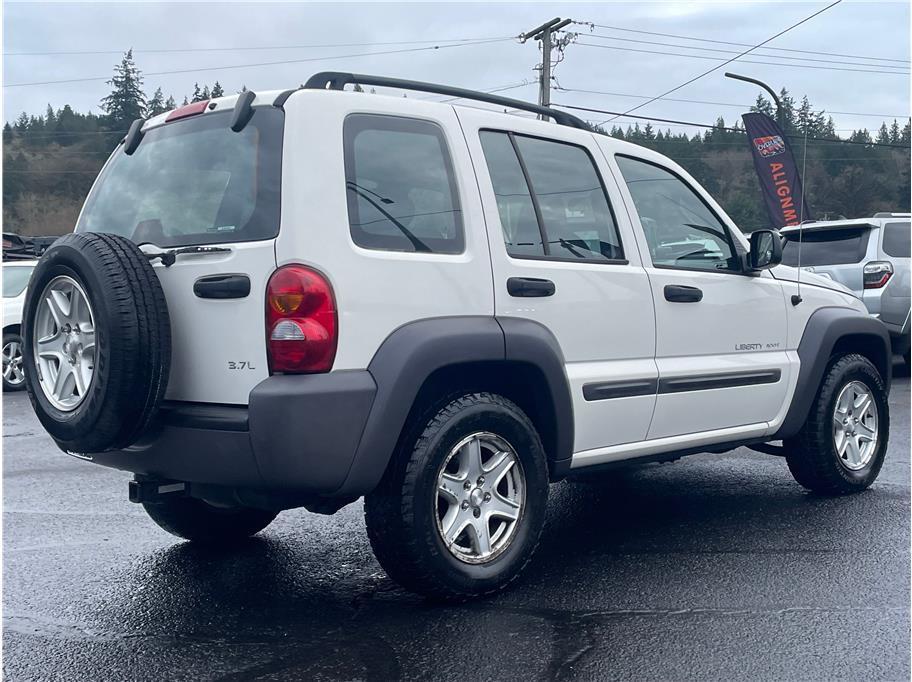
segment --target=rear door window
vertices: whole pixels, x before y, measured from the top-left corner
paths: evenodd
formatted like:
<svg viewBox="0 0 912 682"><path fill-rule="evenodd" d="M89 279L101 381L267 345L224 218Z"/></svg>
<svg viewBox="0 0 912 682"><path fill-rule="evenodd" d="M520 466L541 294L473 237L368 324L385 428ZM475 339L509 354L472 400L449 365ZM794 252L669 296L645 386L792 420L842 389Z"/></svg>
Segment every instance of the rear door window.
<svg viewBox="0 0 912 682"><path fill-rule="evenodd" d="M344 148L347 200L351 236L355 244L364 248L394 251L454 254L464 251L463 223L452 162L442 129L430 121L374 114L352 114L344 122Z"/></svg>
<svg viewBox="0 0 912 682"><path fill-rule="evenodd" d="M274 238L279 232L281 164L284 113L274 107L257 107L248 125L238 134L229 128L231 112L204 114L148 130L133 155L116 152L91 192L76 228L76 232L106 232L130 238L137 243L149 243L165 247L221 242L239 242Z"/></svg>
<svg viewBox="0 0 912 682"><path fill-rule="evenodd" d="M900 222L898 223L888 223L884 226L883 245L883 250L887 255L904 258L910 258L910 236L912 236L912 224Z"/></svg>
<svg viewBox="0 0 912 682"><path fill-rule="evenodd" d="M828 230L805 229L801 237L800 266L816 266L858 263L864 258L871 229L864 227L847 227ZM784 234L783 253L783 263L792 266L799 265L799 233L795 231Z"/></svg>
<svg viewBox="0 0 912 682"><path fill-rule="evenodd" d="M592 159L585 149L577 145L516 134L482 130L480 137L497 202L507 252L514 257L535 257L562 260L621 261L624 255L616 224L603 184Z"/></svg>

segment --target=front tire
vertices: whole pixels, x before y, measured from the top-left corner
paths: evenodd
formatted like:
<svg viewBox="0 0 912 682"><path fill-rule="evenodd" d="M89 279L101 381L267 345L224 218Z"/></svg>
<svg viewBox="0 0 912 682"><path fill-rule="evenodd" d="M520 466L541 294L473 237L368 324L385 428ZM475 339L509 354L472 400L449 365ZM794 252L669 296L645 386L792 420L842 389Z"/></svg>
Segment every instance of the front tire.
<svg viewBox="0 0 912 682"><path fill-rule="evenodd" d="M267 527L276 517L278 513L247 507L223 507L212 505L202 500L186 497L181 497L161 502L144 502L143 507L152 520L164 530L173 535L199 544L212 546L229 545L239 542L257 533Z"/></svg>
<svg viewBox="0 0 912 682"><path fill-rule="evenodd" d="M2 348L3 391L13 392L24 390L26 386L23 359L23 343L21 335L14 333L3 334Z"/></svg>
<svg viewBox="0 0 912 682"><path fill-rule="evenodd" d="M889 410L885 386L877 369L866 357L856 354L849 354L834 359L826 372L805 424L795 438L786 442L788 467L796 481L804 487L821 494L838 495L863 491L875 481L883 464L889 436Z"/></svg>
<svg viewBox="0 0 912 682"><path fill-rule="evenodd" d="M377 489L365 498L365 518L370 542L378 561L392 579L413 592L438 599L454 601L496 593L516 579L534 553L545 518L549 482L546 458L538 433L524 411L502 396L489 393L472 393L456 399L421 420L411 432Z"/></svg>

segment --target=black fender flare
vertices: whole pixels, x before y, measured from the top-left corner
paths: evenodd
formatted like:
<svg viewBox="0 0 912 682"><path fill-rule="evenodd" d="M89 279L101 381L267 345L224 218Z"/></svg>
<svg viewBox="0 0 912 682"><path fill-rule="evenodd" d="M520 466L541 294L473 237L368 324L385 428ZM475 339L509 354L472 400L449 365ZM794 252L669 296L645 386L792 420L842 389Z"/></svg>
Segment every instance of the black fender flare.
<svg viewBox="0 0 912 682"><path fill-rule="evenodd" d="M553 402L558 425L558 447L552 460L569 466L573 441L573 422L571 397L559 345L547 329L534 321L496 318L492 316L456 316L426 319L406 324L393 331L381 344L367 368L377 386L377 392L351 467L344 483L334 496L359 496L373 490L379 482L396 448L398 440L421 387L433 373L448 366L478 362L516 361L534 364L545 377Z"/></svg>
<svg viewBox="0 0 912 682"><path fill-rule="evenodd" d="M797 350L800 361L800 367L796 386L789 409L783 422L771 440L778 440L792 437L800 430L807 418L837 343L842 339L853 337L864 342L889 392L891 377L891 348L888 330L880 320L850 308L836 307L827 307L816 310L808 319Z"/></svg>

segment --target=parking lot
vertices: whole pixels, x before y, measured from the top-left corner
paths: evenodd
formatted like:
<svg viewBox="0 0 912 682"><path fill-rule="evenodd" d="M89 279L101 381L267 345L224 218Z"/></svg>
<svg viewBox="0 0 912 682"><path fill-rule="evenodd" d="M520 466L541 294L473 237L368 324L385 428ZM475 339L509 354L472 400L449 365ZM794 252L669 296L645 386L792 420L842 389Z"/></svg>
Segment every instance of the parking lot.
<svg viewBox="0 0 912 682"><path fill-rule="evenodd" d="M891 398L892 421L889 451L880 478L866 493L839 499L818 498L803 491L792 479L783 460L741 449L722 455L698 455L672 464L654 465L588 482L564 482L552 488L548 520L537 554L516 587L497 598L461 606L434 606L397 588L384 574L369 551L359 502L328 518L298 510L284 513L261 535L229 554L200 550L164 534L127 497L128 474L98 467L61 454L40 427L23 393L3 396L4 674L10 680L188 679L451 679L909 679L910 384L908 371L897 367Z"/></svg>

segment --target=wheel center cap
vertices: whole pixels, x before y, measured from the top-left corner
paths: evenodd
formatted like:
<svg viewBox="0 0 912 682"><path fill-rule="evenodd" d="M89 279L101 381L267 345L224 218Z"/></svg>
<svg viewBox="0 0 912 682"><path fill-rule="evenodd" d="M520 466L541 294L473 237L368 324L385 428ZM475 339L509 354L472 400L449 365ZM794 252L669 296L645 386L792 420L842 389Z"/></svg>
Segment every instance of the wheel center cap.
<svg viewBox="0 0 912 682"><path fill-rule="evenodd" d="M480 507L484 499L484 494L481 489L476 487L470 494L469 497L470 504L474 507Z"/></svg>

